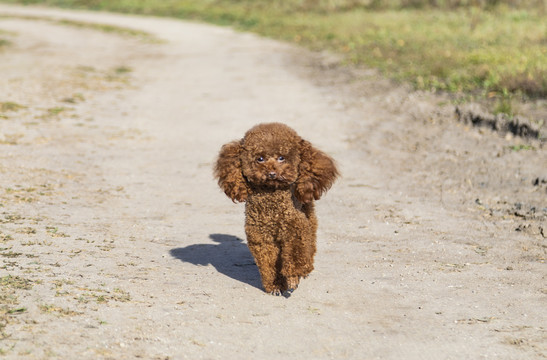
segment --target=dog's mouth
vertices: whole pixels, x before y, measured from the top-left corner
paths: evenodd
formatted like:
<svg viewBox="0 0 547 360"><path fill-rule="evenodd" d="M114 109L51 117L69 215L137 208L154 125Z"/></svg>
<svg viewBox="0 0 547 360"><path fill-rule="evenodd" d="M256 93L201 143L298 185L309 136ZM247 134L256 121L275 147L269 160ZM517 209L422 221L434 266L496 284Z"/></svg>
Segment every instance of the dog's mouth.
<svg viewBox="0 0 547 360"><path fill-rule="evenodd" d="M288 183L286 179L281 177L273 177L267 176L264 180L263 182L267 184L286 184Z"/></svg>
<svg viewBox="0 0 547 360"><path fill-rule="evenodd" d="M280 189L290 187L295 181L292 176L283 172L278 172L274 170L270 170L268 171L258 172L244 176L246 180L250 185L254 187L258 187L276 189Z"/></svg>
<svg viewBox="0 0 547 360"><path fill-rule="evenodd" d="M262 184L271 187L282 187L290 185L293 181L288 180L286 177L281 174L273 173L268 173L263 175L261 180Z"/></svg>

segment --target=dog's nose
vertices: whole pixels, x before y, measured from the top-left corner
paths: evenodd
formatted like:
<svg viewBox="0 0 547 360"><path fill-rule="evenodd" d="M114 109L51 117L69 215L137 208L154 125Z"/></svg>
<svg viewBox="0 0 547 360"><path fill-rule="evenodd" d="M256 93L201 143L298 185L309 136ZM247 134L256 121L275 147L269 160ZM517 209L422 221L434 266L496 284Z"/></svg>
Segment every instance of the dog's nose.
<svg viewBox="0 0 547 360"><path fill-rule="evenodd" d="M272 171L268 173L268 177L271 179L276 179L277 175L277 173L273 171Z"/></svg>

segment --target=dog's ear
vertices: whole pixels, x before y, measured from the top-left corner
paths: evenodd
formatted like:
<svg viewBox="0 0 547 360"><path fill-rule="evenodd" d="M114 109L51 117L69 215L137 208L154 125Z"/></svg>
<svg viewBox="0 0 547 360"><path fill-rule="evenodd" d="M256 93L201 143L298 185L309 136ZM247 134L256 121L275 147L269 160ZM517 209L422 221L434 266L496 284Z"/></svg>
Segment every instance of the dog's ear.
<svg viewBox="0 0 547 360"><path fill-rule="evenodd" d="M333 160L327 155L314 147L307 140L300 140L300 155L301 161L299 165L299 176L296 182L295 195L300 202L304 203L308 203L314 200L318 200L332 185L338 176L339 173Z"/></svg>
<svg viewBox="0 0 547 360"><path fill-rule="evenodd" d="M243 202L246 200L248 193L248 189L247 184L243 176L242 172L240 156L242 150L241 141L233 141L223 146L220 151L214 170L214 175L218 180L218 184L228 197L232 199L235 202Z"/></svg>

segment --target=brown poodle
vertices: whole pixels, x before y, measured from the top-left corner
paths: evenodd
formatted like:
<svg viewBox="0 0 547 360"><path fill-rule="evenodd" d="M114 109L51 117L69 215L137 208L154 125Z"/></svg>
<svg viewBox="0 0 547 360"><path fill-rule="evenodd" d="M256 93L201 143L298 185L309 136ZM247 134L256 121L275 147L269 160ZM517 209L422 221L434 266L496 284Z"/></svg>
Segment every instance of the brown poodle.
<svg viewBox="0 0 547 360"><path fill-rule="evenodd" d="M316 249L317 220L314 209L314 200L318 200L331 186L338 175L334 161L328 156L315 148L307 141L303 139L291 128L281 123L268 123L257 125L249 130L241 140L225 144L221 150L214 171L220 187L235 202L246 202L245 212L246 218L245 224L248 246L257 263L265 291L277 295L289 295L297 288L301 277L306 277L313 269L313 260Z"/></svg>

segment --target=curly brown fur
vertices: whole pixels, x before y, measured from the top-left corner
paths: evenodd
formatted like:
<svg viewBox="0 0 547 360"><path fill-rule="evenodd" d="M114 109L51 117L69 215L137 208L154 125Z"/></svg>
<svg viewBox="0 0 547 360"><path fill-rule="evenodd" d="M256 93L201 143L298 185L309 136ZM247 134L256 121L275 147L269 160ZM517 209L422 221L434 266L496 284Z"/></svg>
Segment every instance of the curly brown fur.
<svg viewBox="0 0 547 360"><path fill-rule="evenodd" d="M298 287L300 278L305 277L313 270L313 261L316 250L316 240L317 222L314 209L314 200L318 200L332 185L338 175L334 161L328 156L303 139L291 128L281 123L267 123L257 125L249 130L241 140L232 142L223 146L215 166L214 173L222 190L235 202L246 202L245 213L246 217L245 228L249 248L258 266L265 291L277 295L287 292L291 292Z"/></svg>

